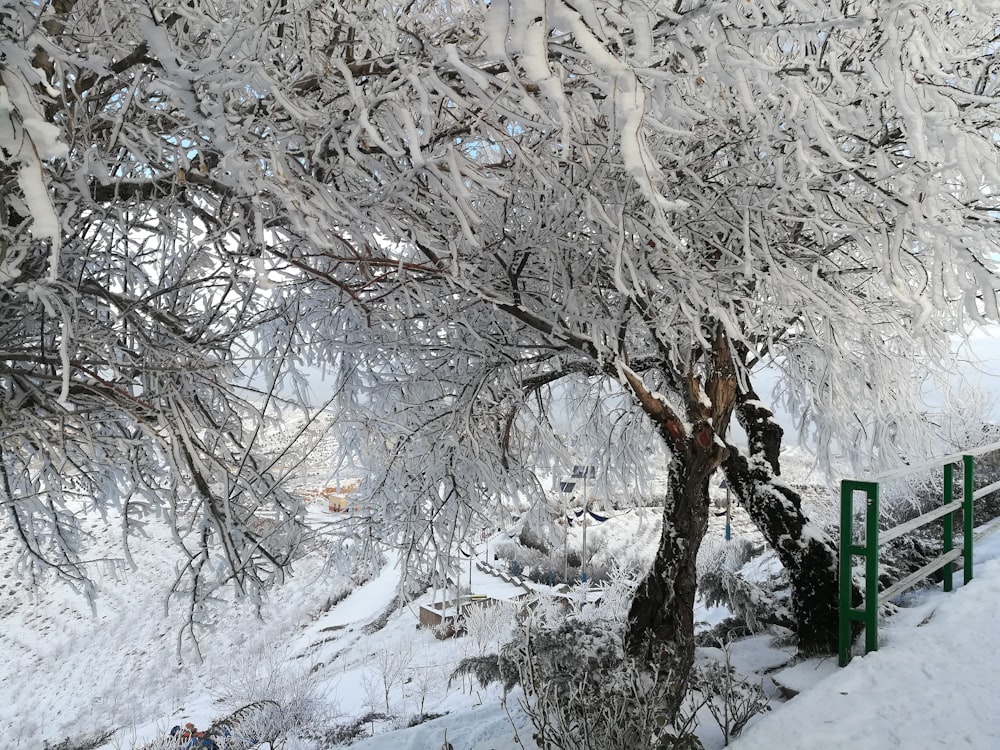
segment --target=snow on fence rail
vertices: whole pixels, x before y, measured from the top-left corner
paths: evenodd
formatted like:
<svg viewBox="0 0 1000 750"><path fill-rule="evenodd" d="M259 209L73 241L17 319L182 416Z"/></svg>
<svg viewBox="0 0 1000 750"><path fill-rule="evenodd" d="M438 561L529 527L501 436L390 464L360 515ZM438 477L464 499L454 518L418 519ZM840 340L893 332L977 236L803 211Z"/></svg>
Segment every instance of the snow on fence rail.
<svg viewBox="0 0 1000 750"><path fill-rule="evenodd" d="M865 653L877 650L877 629L878 607L936 571L941 570L944 590L951 591L953 587L953 563L962 557L964 582L968 583L973 578L973 547L975 542L998 529L1000 525L991 523L977 535L973 533L973 506L975 501L1000 489L1000 481L974 491L974 465L977 457L1000 451L1000 442L865 479L843 480L841 484L841 505L839 663L844 667L850 660L852 622L862 622L865 634ZM884 482L943 467L943 505L895 527L879 531L879 503L880 487ZM878 593L878 548L896 538L932 522L942 518L943 532L943 554L917 570ZM852 606L853 560L855 556L863 557L863 601L860 609ZM856 542L854 532L854 501L856 493L864 493L864 538ZM962 510L963 532L960 546L956 546L954 532L955 514ZM956 499L955 466L962 469L961 497Z"/></svg>

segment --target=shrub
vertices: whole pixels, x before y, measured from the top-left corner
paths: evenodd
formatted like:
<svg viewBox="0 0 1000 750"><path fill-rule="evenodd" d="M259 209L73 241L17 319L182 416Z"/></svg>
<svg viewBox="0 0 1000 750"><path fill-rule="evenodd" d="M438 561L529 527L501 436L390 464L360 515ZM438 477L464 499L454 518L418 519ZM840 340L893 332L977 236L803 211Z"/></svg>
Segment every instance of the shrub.
<svg viewBox="0 0 1000 750"><path fill-rule="evenodd" d="M543 554L548 554L550 548L545 541L531 527L525 520L518 538L520 545L525 548L534 550Z"/></svg>
<svg viewBox="0 0 1000 750"><path fill-rule="evenodd" d="M559 550L544 551L515 544L497 545L494 551L498 558L509 561L517 560L520 575L536 583L557 585L572 584L581 580L582 560L580 552L571 548L565 555ZM603 583L610 577L609 569L603 565L591 565L587 576L592 583Z"/></svg>
<svg viewBox="0 0 1000 750"><path fill-rule="evenodd" d="M791 627L792 617L788 605L787 579L783 572L777 575L760 576L760 580L752 580L743 573L748 562L762 555L762 547L745 540L727 544L706 561L700 572L698 583L699 592L707 606L725 606L734 616L721 625L724 632L738 630L746 634L757 633L774 624ZM770 551L763 554L775 554Z"/></svg>
<svg viewBox="0 0 1000 750"><path fill-rule="evenodd" d="M348 745L357 740L370 735L369 727L376 722L384 721L388 718L383 714L375 712L370 712L354 720L332 726L321 731L311 730L305 730L301 734L308 739L318 741L322 747L333 747Z"/></svg>
<svg viewBox="0 0 1000 750"><path fill-rule="evenodd" d="M541 750L633 750L637 748L668 750L683 747L701 747L688 730L672 735L664 708L682 687L671 675L643 668L625 656L623 637L618 623L569 619L553 627L534 618L515 640L505 646L500 655L500 673L508 682L515 681L521 685L525 695L521 703L534 728L533 739Z"/></svg>
<svg viewBox="0 0 1000 750"><path fill-rule="evenodd" d="M232 658L228 672L218 684L215 700L229 711L227 715L215 721L208 730L211 736L221 736L227 731L235 738L255 739L263 744L269 743L273 747L280 745L288 734L298 732L305 728L325 724L333 710L309 664L301 660L290 658L288 652L280 646L272 646L258 653Z"/></svg>
<svg viewBox="0 0 1000 750"><path fill-rule="evenodd" d="M919 569L941 554L942 548L943 528L941 520L937 519L909 533L891 540L879 548L879 589L883 590L898 580ZM891 488L885 493L886 501L881 509L880 528L885 529L893 527L926 513L942 504L941 488L928 481L899 488ZM863 513L858 513L854 521L855 528L863 528ZM941 575L940 570L928 578L929 581L941 581ZM962 528L956 523L956 530Z"/></svg>
<svg viewBox="0 0 1000 750"><path fill-rule="evenodd" d="M105 745L115 733L113 729L96 733L90 736L74 738L65 738L61 741L51 745L46 742L43 750L90 750Z"/></svg>
<svg viewBox="0 0 1000 750"><path fill-rule="evenodd" d="M730 739L738 735L752 717L769 709L769 698L759 683L751 683L738 674L731 664L731 656L727 645L721 647L722 661L710 661L695 667L690 678L691 689L702 696L701 704L705 706L722 733L725 745L729 744Z"/></svg>

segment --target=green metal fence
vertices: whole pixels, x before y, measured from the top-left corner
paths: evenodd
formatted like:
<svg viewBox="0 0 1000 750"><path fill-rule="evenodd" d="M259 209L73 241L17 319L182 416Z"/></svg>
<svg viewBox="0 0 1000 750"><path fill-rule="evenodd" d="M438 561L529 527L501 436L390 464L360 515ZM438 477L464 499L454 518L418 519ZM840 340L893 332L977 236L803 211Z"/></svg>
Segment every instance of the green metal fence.
<svg viewBox="0 0 1000 750"><path fill-rule="evenodd" d="M973 577L973 502L975 498L997 489L1000 482L974 493L974 454L997 450L1000 446L990 446L964 455L947 457L936 462L887 474L871 480L844 480L841 485L841 504L839 662L842 667L849 663L852 640L852 622L862 622L865 638L865 654L878 649L878 607L938 570L942 570L944 591L951 591L953 587L953 563L962 557L965 584ZM879 503L880 487L883 482L943 466L943 503L941 507L890 529L879 530ZM892 540L938 519L943 518L943 551L939 557L879 593L878 549ZM854 557L864 558L861 608L854 607L852 602ZM863 539L855 540L854 515L855 495L863 494L864 504ZM962 546L956 547L954 533L954 516L960 509L963 513ZM962 472L961 498L955 498L955 467L960 465Z"/></svg>

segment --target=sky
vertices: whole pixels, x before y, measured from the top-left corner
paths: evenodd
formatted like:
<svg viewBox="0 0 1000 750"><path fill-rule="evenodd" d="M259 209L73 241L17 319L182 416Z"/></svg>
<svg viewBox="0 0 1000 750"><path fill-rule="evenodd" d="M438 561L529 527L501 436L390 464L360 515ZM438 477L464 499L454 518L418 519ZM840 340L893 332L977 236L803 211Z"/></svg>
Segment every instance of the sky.
<svg viewBox="0 0 1000 750"><path fill-rule="evenodd" d="M1000 422L1000 325L990 325L978 329L965 340L955 340L953 346L955 374L952 384L953 391L950 401L953 408L956 403L972 406L972 414L982 414L986 421ZM785 445L800 445L800 436L796 417L785 409L777 398L771 395L778 378L778 372L773 368L763 368L757 375L756 385L759 392L773 410L776 419L784 431ZM925 398L929 406L938 407L944 404L946 395L939 391L925 391ZM743 439L742 432L736 428L737 440ZM979 390L978 394L971 391L969 387Z"/></svg>
<svg viewBox="0 0 1000 750"><path fill-rule="evenodd" d="M1000 326L988 326L970 337L967 345L956 347L956 363L964 376L990 394L995 400L992 412L994 418L1000 417Z"/></svg>

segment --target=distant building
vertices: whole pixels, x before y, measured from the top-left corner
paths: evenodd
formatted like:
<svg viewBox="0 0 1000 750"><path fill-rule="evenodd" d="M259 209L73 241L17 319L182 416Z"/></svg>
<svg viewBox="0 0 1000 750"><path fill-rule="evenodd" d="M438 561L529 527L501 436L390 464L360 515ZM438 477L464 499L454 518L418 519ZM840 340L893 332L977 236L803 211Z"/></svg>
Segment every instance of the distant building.
<svg viewBox="0 0 1000 750"><path fill-rule="evenodd" d="M336 487L328 487L324 488L317 493L318 497L327 503L329 512L348 512L354 509L351 497L357 490L360 485L360 480L350 480L346 482L341 483Z"/></svg>

